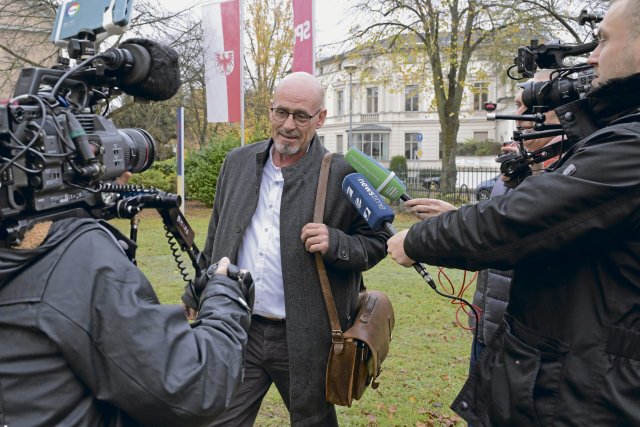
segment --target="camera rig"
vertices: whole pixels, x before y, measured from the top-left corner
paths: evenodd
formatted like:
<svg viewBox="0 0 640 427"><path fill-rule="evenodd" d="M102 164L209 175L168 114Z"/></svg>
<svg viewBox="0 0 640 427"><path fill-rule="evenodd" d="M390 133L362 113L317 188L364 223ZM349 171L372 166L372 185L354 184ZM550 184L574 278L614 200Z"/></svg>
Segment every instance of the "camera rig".
<svg viewBox="0 0 640 427"><path fill-rule="evenodd" d="M557 69L568 68L564 63L564 58L579 56L589 53L597 47L599 41L594 37L593 41L581 44L563 44L558 40L545 44L539 44L537 39L531 40L530 46L523 46L518 48L516 57L514 59L514 65L507 70L507 75L514 80L520 80L527 77L532 78L538 68L545 69ZM578 25L583 26L588 25L591 27L592 33L595 29L595 24L602 21L602 16L591 14L583 9L577 19ZM511 76L511 70L515 67L520 76Z"/></svg>
<svg viewBox="0 0 640 427"><path fill-rule="evenodd" d="M565 65L564 61L566 57L581 56L594 50L599 43L595 36L593 41L581 44L563 44L559 41L547 44L539 44L537 40L531 40L531 45L518 48L514 63L507 71L508 78L518 80L528 77L533 78L537 69L552 69L547 81L529 81L518 84L522 91L522 103L528 108L523 115L495 114L492 108L487 115L487 120L512 120L533 122L531 129L513 131L513 141L517 142L518 151L499 156L496 161L500 163L501 173L510 178L511 184L515 185L531 174L531 166L560 155L578 140L565 140L565 133L561 125L545 123L546 117L545 113L568 103L582 99L591 89L591 82L595 77L593 67L587 64ZM562 140L531 152L527 151L524 146L524 141L552 137L563 136ZM582 26L589 24L593 32L596 23L601 21L602 17L590 14L586 10L582 10L576 21ZM519 72L515 77L511 72L514 68Z"/></svg>
<svg viewBox="0 0 640 427"><path fill-rule="evenodd" d="M123 92L140 96L138 90L141 86L147 90L146 99L160 100L172 97L179 86L179 72L176 52L151 40L131 39L116 47L96 54L92 34L79 34L77 38L69 39L70 56L77 59L77 65L69 68L67 60L52 68L28 68L21 70L12 99L0 106L0 246L17 247L30 227L37 222L78 217L86 217L99 219L132 218L131 239L135 241L137 236L136 214L147 208L156 209L162 218L173 254L184 280L189 282L186 268L180 259L179 250L187 252L198 278L206 268L205 261L194 242L194 233L179 209L181 202L180 196L153 189L117 184L117 179L126 172L137 173L148 169L155 161L156 145L152 136L143 129L119 129L106 117L110 98ZM154 93L153 86L147 84L153 68L154 54L176 58L171 65L178 78L169 83L172 92ZM135 263L135 248L128 254Z"/></svg>

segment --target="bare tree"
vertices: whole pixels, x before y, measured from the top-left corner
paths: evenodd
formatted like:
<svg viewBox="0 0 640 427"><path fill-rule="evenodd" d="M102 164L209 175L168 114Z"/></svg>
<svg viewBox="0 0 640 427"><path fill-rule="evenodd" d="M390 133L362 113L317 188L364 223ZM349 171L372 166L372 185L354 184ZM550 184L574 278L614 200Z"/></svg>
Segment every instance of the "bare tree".
<svg viewBox="0 0 640 427"><path fill-rule="evenodd" d="M456 177L456 150L457 136L460 124L460 112L465 87L472 60L491 44L505 48L504 40L520 43L535 33L540 34L546 28L564 26L562 19L566 21L566 25L562 30L578 38L575 26L568 18L571 5L569 0L530 0L520 1L502 0L495 2L472 0L356 0L354 7L357 12L370 16L369 23L356 30L353 37L362 38L368 42L368 52L374 52L381 47L387 51L402 48L410 41L412 50L416 50L426 57L427 66L424 70L423 80L430 79L442 132L442 175L441 184L445 190L450 191L454 188ZM512 44L506 48L513 55L518 44Z"/></svg>
<svg viewBox="0 0 640 427"><path fill-rule="evenodd" d="M14 90L19 70L25 67L37 67L54 65L57 56L57 51L49 39L57 5L54 1L46 0L26 0L18 2L10 0L0 0L0 97L9 97Z"/></svg>

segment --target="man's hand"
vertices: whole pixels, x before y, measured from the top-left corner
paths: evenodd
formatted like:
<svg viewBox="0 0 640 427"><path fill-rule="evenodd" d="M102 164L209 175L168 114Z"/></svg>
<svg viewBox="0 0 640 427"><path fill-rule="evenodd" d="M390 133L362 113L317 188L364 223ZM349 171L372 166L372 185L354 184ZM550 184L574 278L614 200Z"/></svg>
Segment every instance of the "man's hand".
<svg viewBox="0 0 640 427"><path fill-rule="evenodd" d="M230 265L230 259L227 257L223 257L215 264L217 264L217 268L215 270L213 274L216 274L227 275L228 266Z"/></svg>
<svg viewBox="0 0 640 427"><path fill-rule="evenodd" d="M406 267L409 267L416 263L415 261L408 257L405 252L403 247L406 234L407 234L408 230L404 230L399 232L390 238L387 242L387 253L399 264Z"/></svg>
<svg viewBox="0 0 640 427"><path fill-rule="evenodd" d="M209 267L209 269L186 286L184 294L182 296L183 306L187 320L195 320L197 313L197 304L200 295L211 277L215 274L227 275L227 271L230 261L228 257L223 257L216 263ZM215 266L215 269L210 268ZM193 295L194 291L196 295Z"/></svg>
<svg viewBox="0 0 640 427"><path fill-rule="evenodd" d="M425 219L436 216L444 212L458 209L454 205L438 199L422 198L410 199L403 204L408 208L410 212L414 214L421 219Z"/></svg>
<svg viewBox="0 0 640 427"><path fill-rule="evenodd" d="M329 250L329 232L328 228L325 224L315 223L308 223L302 228L301 239L303 242L307 251L311 253L319 252L324 255Z"/></svg>

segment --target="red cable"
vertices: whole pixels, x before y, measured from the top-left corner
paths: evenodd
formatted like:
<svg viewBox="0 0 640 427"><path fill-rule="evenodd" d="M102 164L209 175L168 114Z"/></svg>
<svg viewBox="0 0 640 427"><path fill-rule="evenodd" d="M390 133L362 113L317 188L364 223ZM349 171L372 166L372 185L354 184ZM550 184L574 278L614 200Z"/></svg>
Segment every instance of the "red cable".
<svg viewBox="0 0 640 427"><path fill-rule="evenodd" d="M438 283L443 292L455 297L462 298L469 286L476 280L478 272L475 271L467 283L467 277L468 271L464 271L461 285L458 291L456 293L456 288L448 274L446 272L444 267L438 267ZM473 330L474 328L468 326L468 321L466 323L460 320L460 311L462 310L468 318L473 316L473 311L468 308L465 304L458 300L452 300L450 303L457 306L455 317L457 325L466 330ZM478 307L474 305L474 307L477 311L480 318L482 315L482 310Z"/></svg>

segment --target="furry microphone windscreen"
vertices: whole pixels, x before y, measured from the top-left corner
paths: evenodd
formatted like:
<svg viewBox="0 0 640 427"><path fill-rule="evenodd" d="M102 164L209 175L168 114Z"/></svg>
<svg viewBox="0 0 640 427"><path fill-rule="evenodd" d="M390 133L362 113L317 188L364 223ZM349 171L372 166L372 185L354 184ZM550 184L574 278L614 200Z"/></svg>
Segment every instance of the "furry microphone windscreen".
<svg viewBox="0 0 640 427"><path fill-rule="evenodd" d="M147 60L145 55L139 55L135 48L130 49L135 58L134 70L139 67L148 67L147 76L136 83L126 84L121 84L120 87L125 93L140 98L153 101L160 101L169 99L176 94L181 84L180 70L179 65L179 54L172 48L149 39L137 38L133 38L125 41L119 46L125 50L129 44L143 47L149 53L149 59ZM138 62L148 62L148 64L138 64Z"/></svg>

